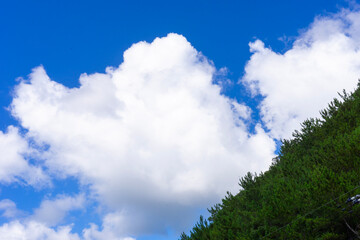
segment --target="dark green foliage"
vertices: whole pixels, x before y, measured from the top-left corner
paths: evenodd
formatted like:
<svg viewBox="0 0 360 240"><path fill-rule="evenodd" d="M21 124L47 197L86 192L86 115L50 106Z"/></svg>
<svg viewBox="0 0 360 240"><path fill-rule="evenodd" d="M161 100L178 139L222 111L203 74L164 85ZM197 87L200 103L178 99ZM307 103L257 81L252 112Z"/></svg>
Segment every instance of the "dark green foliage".
<svg viewBox="0 0 360 240"><path fill-rule="evenodd" d="M209 209L211 215L207 221L201 217L199 221L188 236L183 232L180 240L206 240L285 239L329 240L344 239L357 239L355 234L350 230L345 221L357 232L360 227L360 204L352 207L345 204L347 198L356 194L360 194L360 187L356 189L360 181L360 84L353 94L344 93L340 95L342 100L334 99L325 110L321 111L321 119L309 119L304 122L300 131L295 131L291 140L283 140L279 155L273 159L273 163L267 172L256 175L249 173L239 180L241 190L235 195L228 193L221 203ZM345 211L341 210L346 207Z"/></svg>

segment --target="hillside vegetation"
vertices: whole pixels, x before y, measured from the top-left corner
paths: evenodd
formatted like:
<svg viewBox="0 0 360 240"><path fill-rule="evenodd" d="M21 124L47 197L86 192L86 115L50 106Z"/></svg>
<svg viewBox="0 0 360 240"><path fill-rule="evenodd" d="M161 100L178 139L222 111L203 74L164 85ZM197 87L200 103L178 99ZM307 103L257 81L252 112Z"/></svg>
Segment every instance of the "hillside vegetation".
<svg viewBox="0 0 360 240"><path fill-rule="evenodd" d="M348 94L344 91L340 96L341 100L335 99L328 105L327 109L321 111L321 119L309 119L302 123L301 131L294 131L292 140L283 140L279 154L274 160L268 171L258 175L249 173L239 180L240 191L235 195L228 193L221 203L209 209L211 216L207 219L201 218L187 236L184 232L179 239L184 240L205 240L286 239L315 239L319 240L342 239L359 239L356 231L360 229L360 204L345 203L348 198L360 193L360 81L358 87L353 93Z"/></svg>

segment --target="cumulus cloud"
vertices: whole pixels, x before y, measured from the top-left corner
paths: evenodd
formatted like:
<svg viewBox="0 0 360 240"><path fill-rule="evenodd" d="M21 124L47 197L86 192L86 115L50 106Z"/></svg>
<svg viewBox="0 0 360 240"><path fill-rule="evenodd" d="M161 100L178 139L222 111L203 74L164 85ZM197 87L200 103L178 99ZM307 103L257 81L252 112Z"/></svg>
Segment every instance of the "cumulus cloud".
<svg viewBox="0 0 360 240"><path fill-rule="evenodd" d="M34 210L33 214L26 213L18 209L13 201L6 199L0 201L0 210L3 211L2 217L13 220L0 226L0 239L15 240L101 240L105 239L110 240L135 240L134 238L128 237L122 237L124 232L118 230L126 226L125 221L121 214L113 213L107 214L103 219L101 229L95 223L90 223L88 228L83 229L82 234L76 233L72 233L73 224L65 225L61 225L66 215L72 211L85 208L85 198L83 194L80 194L76 196L57 195L54 199L44 199L38 208Z"/></svg>
<svg viewBox="0 0 360 240"><path fill-rule="evenodd" d="M127 224L125 223L129 221L130 220L124 218L122 214L118 213L114 212L116 213L111 213L106 215L103 220L102 228L100 231L98 226L94 224L90 224L89 228L83 230L83 234L84 240L101 240L105 239L118 240L135 240L134 238L128 237L119 237L123 235L124 230L121 230L125 228L126 228ZM125 230L128 231L128 228Z"/></svg>
<svg viewBox="0 0 360 240"><path fill-rule="evenodd" d="M0 211L4 211L3 212L1 216L7 218L14 218L19 217L25 214L17 208L15 203L9 199L4 199L0 201Z"/></svg>
<svg viewBox="0 0 360 240"><path fill-rule="evenodd" d="M222 95L220 86L213 82L215 69L206 58L197 52L184 37L171 33L167 37L155 39L152 43L141 42L133 45L124 54L124 62L117 68L107 68L106 73L84 74L80 76L80 88L68 88L50 79L42 66L34 69L28 80L24 80L17 86L11 108L12 113L28 131L28 135L39 145L45 144L50 147L43 155L46 166L52 174L63 177L70 176L77 176L83 184L89 184L93 195L120 217L130 219L123 231L130 235L163 229L168 226L181 227L179 217L185 218L197 206L207 207L218 200L228 190L236 192L238 179L248 171L262 171L267 169L271 161L275 147L274 141L264 132L260 125L256 127L256 133L250 135L243 119L248 119L250 115L249 108ZM94 235L98 230L92 228L88 232Z"/></svg>
<svg viewBox="0 0 360 240"><path fill-rule="evenodd" d="M27 80L23 80L15 89L11 110L27 133L26 137L42 148L41 158L49 174L58 177L76 176L83 185L90 186L90 196L100 201L107 211L100 227L92 223L80 235L71 233L71 226L56 227L65 217L69 211L80 209L85 202L84 196L59 196L51 200L44 200L34 214L22 221L13 221L0 226L0 239L6 239L133 240L123 237L164 231L166 227L178 228L182 230L197 207L207 207L218 200L228 190L237 192L237 179L248 171L257 172L267 169L274 154L275 146L273 138L288 138L293 130L299 127L300 122L311 116L315 117L341 89L351 90L355 87L360 71L360 57L358 51L360 44L360 13L344 10L337 14L318 18L296 38L291 49L282 54L273 51L258 40L249 44L252 55L245 68L245 74L241 81L248 86L254 95L260 94L264 97L259 107L262 120L269 132L265 132L260 124L256 125L254 134L249 134L247 122L251 120L251 108L221 94L221 75L207 59L194 49L184 37L174 34L155 39L152 43L141 42L133 45L124 54L124 62L117 68L107 68L105 73L83 74L80 78L80 88L69 88L50 79L42 66L35 68ZM34 151L13 126L6 133L0 132L0 183L23 182L35 186L48 181L41 168L29 163L28 158ZM9 200L1 200L0 205L4 217L13 218L17 215L15 204Z"/></svg>
<svg viewBox="0 0 360 240"><path fill-rule="evenodd" d="M52 228L45 224L40 222L34 221L28 221L24 222L18 221L11 221L13 222L6 223L0 226L0 239L13 240L104 240L102 239L111 240L135 240L134 238L128 237L117 237L114 233L110 231L109 227L105 223L103 231L99 231L97 226L91 223L91 228L84 229L83 233L80 237L78 233L72 233L72 225L60 226L56 228Z"/></svg>
<svg viewBox="0 0 360 240"><path fill-rule="evenodd" d="M55 229L50 228L43 224L35 221L31 221L26 223L22 223L18 221L12 221L12 222L4 224L0 226L0 239L15 240L75 240L80 240L79 235L71 233L71 226L65 226L59 227Z"/></svg>
<svg viewBox="0 0 360 240"><path fill-rule="evenodd" d="M33 215L29 218L37 222L42 223L48 226L55 226L62 222L62 221L70 211L83 209L85 206L85 200L84 195L81 194L73 197L64 195L59 195L54 199L46 199L42 201L39 208L35 209Z"/></svg>
<svg viewBox="0 0 360 240"><path fill-rule="evenodd" d="M7 184L15 182L23 184L28 184L36 187L40 187L45 185L49 185L49 180L47 176L43 173L42 167L35 166L29 163L27 159L34 155L34 150L29 146L27 141L19 134L19 129L13 126L9 126L6 133L0 131L0 182Z"/></svg>
<svg viewBox="0 0 360 240"><path fill-rule="evenodd" d="M251 90L253 94L259 94L265 97L260 106L262 119L274 138L289 138L294 129L299 129L299 124L307 118L319 116L319 110L325 108L330 101L340 92L344 89L351 91L355 88L360 75L360 54L359 50L360 44L360 13L344 10L339 13L324 17L317 17L313 23L294 41L292 48L282 54L274 52L269 48L265 47L263 42L259 40L250 43L250 51L253 53L245 68L245 74L242 80Z"/></svg>

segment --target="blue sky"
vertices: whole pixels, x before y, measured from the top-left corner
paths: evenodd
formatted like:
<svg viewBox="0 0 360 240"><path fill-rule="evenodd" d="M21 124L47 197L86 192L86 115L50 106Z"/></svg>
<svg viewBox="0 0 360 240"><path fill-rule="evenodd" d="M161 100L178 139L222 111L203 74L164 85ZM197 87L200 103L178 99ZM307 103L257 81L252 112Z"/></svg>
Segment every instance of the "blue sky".
<svg viewBox="0 0 360 240"><path fill-rule="evenodd" d="M219 201L229 190L236 194L238 179L247 172L265 172L279 146L279 140L291 137L291 132L300 127L299 123L309 117L317 117L319 111L342 89L353 90L360 75L359 60L360 16L357 3L348 1L255 1L31 1L3 1L0 6L0 105L0 169L0 238L21 239L21 233L29 239L81 239L86 240L109 239L177 239L181 231L188 232L201 214L206 214L206 209Z"/></svg>

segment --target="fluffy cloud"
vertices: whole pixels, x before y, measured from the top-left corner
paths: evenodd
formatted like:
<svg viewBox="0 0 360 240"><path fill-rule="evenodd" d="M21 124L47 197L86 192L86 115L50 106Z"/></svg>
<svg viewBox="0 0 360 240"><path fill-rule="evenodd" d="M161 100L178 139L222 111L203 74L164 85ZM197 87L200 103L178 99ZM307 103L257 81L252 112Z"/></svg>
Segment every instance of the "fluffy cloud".
<svg viewBox="0 0 360 240"><path fill-rule="evenodd" d="M97 226L91 223L91 228L84 229L82 237L75 233L71 233L72 229L72 226L61 226L56 228L52 228L43 223L35 221L28 221L24 222L16 221L11 221L13 222L6 223L0 226L0 239L13 240L104 240L102 239L111 240L135 240L134 238L128 237L119 237L109 230L114 230L109 226L107 221L103 226L103 230L99 231Z"/></svg>
<svg viewBox="0 0 360 240"><path fill-rule="evenodd" d="M124 235L119 229L123 228L125 222L121 214L114 213L108 214L104 217L101 229L95 223L89 223L89 227L84 229L83 230L82 234L72 233L73 224L61 226L59 226L63 221L66 215L72 211L85 208L85 198L83 194L81 194L73 197L64 195L59 195L52 199L44 199L38 208L34 210L33 214L26 213L18 209L13 201L6 199L0 201L0 210L3 211L2 217L15 220L13 220L0 226L0 239L19 240L54 240L58 239L65 240L100 240L104 239L111 240L135 240L134 238L126 237L119 237Z"/></svg>
<svg viewBox="0 0 360 240"><path fill-rule="evenodd" d="M40 167L35 166L29 163L27 159L34 155L34 150L30 147L25 139L20 135L17 127L9 126L6 133L0 131L0 182L7 184L15 182L23 184L28 184L36 187L40 187L49 184L49 180Z"/></svg>
<svg viewBox="0 0 360 240"><path fill-rule="evenodd" d="M47 226L52 227L56 226L63 222L64 218L72 211L85 209L86 205L85 197L82 193L76 196L58 195L53 199L46 198L41 202L39 207L33 210L33 213L31 214L18 209L15 203L9 199L4 199L0 201L0 211L3 212L1 216L8 219L14 219L21 220L25 222L36 222Z"/></svg>
<svg viewBox="0 0 360 240"><path fill-rule="evenodd" d="M82 237L75 233L71 233L72 229L72 225L65 226L61 226L56 228L52 228L43 223L35 221L28 221L24 222L16 221L12 221L12 222L4 224L0 226L0 239L13 240L104 240L102 239L111 240L135 240L134 238L128 237L117 237L114 233L110 231L111 226L103 225L104 229L101 231L99 231L97 226L91 223L91 228L84 229Z"/></svg>
<svg viewBox="0 0 360 240"><path fill-rule="evenodd" d="M58 195L55 199L46 199L41 202L40 207L34 210L34 214L29 218L37 222L42 223L48 226L55 226L59 224L65 217L68 213L70 211L82 209L85 207L85 200L84 195L79 195L74 197L62 195Z"/></svg>
<svg viewBox="0 0 360 240"><path fill-rule="evenodd" d="M252 55L246 66L243 81L253 93L265 96L260 106L262 120L270 132L271 138L258 123L253 134L249 134L245 121L250 121L251 110L245 105L221 95L220 83L215 85L216 69L181 36L173 34L155 40L151 43L142 42L135 44L125 52L123 64L116 68L107 68L105 73L83 74L80 78L80 88L68 88L50 79L42 66L34 69L28 80L24 80L16 87L11 109L13 115L28 132L26 137L42 148L41 157L50 175L59 177L76 176L83 185L90 186L91 196L99 200L109 212L104 216L101 228L94 224L83 230L82 236L71 233L71 226L53 227L63 220L68 211L80 209L85 201L82 195L74 197L59 196L52 200L44 200L29 218L4 224L0 228L0 239L38 239L131 240L123 237L163 230L167 227L179 227L183 231L188 218L198 206L207 207L216 201L228 190L237 191L237 179L249 171L266 171L276 147L272 138L286 138L309 116L318 116L318 112L343 88L350 90L354 88L360 72L360 57L358 51L360 44L360 13L344 11L338 14L319 18L295 40L291 49L282 54L273 51L258 40L250 44ZM13 126L6 133L0 132L0 183L23 182L35 186L49 182L40 167L30 164L28 160L34 151ZM16 205L8 200L2 200L0 206L4 217L11 218L16 217Z"/></svg>
<svg viewBox="0 0 360 240"><path fill-rule="evenodd" d="M93 195L120 217L128 219L122 227L124 233L132 235L162 229L168 226L178 226L198 206L208 206L219 199L227 190L237 191L237 179L249 171L259 171L266 170L273 156L275 145L273 141L260 126L256 126L256 133L251 135L242 119L249 117L250 112L248 108L220 94L221 88L213 83L214 67L180 35L170 34L166 37L156 39L151 43L142 42L135 44L124 53L124 62L117 68L107 68L106 73L84 74L80 77L80 87L70 89L50 79L42 67L35 68L27 81L23 81L17 86L11 107L13 116L17 117L22 126L28 130L28 135L39 145L46 144L50 149L44 153L45 164L51 173L60 176L77 176L83 184L89 184ZM88 233L96 234L97 229L93 228Z"/></svg>
<svg viewBox="0 0 360 240"><path fill-rule="evenodd" d="M2 216L2 217L9 218L15 218L20 216L24 214L23 212L17 209L16 204L12 201L8 199L4 199L0 201L0 210L3 211Z"/></svg>
<svg viewBox="0 0 360 240"><path fill-rule="evenodd" d="M121 213L118 213L114 212L116 213L111 213L106 215L103 220L102 229L100 231L98 226L94 224L90 224L89 228L83 230L83 234L84 240L101 240L105 239L118 240L135 240L134 238L128 237L118 237L123 235L124 230L121 230L125 227L126 229L127 224L125 223L129 220L123 217ZM125 230L128 231L128 228Z"/></svg>
<svg viewBox="0 0 360 240"><path fill-rule="evenodd" d="M350 91L354 89L360 76L360 54L359 50L360 44L360 13L344 10L338 14L325 17L318 17L296 40L291 48L283 54L277 53L268 48L260 40L250 43L250 49L253 54L246 66L242 82L248 85L254 94L260 94L265 97L260 106L262 118L266 126L270 130L273 137L280 138L289 138L294 129L299 129L299 123L310 117L318 117L320 109L325 108L330 101L340 92L344 89Z"/></svg>
<svg viewBox="0 0 360 240"><path fill-rule="evenodd" d="M77 234L71 234L71 226L65 226L54 229L50 228L43 224L35 221L31 221L26 223L22 223L18 221L12 221L12 222L4 224L0 227L0 239L15 240L74 240L80 240Z"/></svg>

